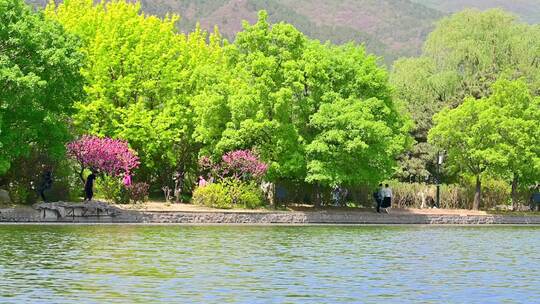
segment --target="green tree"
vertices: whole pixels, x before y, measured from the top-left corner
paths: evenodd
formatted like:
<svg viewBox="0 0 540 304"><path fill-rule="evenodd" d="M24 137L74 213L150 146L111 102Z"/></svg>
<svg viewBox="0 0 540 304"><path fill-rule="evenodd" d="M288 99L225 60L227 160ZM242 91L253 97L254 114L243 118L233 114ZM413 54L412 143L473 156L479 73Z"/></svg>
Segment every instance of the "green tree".
<svg viewBox="0 0 540 304"><path fill-rule="evenodd" d="M497 146L505 157L504 165L498 168L498 175L512 183L512 206L517 208L517 194L519 186L529 186L540 180L540 136L540 97L533 97L525 82L521 80L513 81L502 79L493 85L493 94L486 99L489 104L489 111L485 115L491 119L493 131L492 136L497 138Z"/></svg>
<svg viewBox="0 0 540 304"><path fill-rule="evenodd" d="M227 49L230 69L234 71L236 79L235 92L229 97L228 106L230 113L230 120L216 148L218 154L237 149L255 148L270 165L269 174L275 178L303 179L305 175L305 162L302 141L299 130L295 127L303 117L297 117L297 107L302 107L303 85L302 56L308 39L291 25L282 23L271 26L267 21L267 13L261 12L257 23L253 25L244 24L244 31L239 33L234 44Z"/></svg>
<svg viewBox="0 0 540 304"><path fill-rule="evenodd" d="M409 140L407 122L383 101L376 98L361 100L353 98L344 99L336 96L331 102L321 105L319 111L313 115L310 124L319 131L312 142L307 146L308 160L308 172L307 181L331 186L340 185L373 185L390 176L394 173L396 165L396 157L407 147Z"/></svg>
<svg viewBox="0 0 540 304"><path fill-rule="evenodd" d="M466 10L441 20L425 42L423 54L418 58L399 59L394 65L391 80L396 89L396 97L404 101L416 124L413 134L417 143L410 153L402 156L402 179L422 180L432 171L435 152L434 148L427 142L427 131L432 127L432 116L445 106L456 107L467 97L482 98L491 95L491 85L503 75L511 79L524 79L534 95L540 94L540 62L538 55L540 48L540 27L520 23L516 17L501 10L496 9L483 12L476 10Z"/></svg>
<svg viewBox="0 0 540 304"><path fill-rule="evenodd" d="M269 176L274 179L289 179L327 185L337 182L350 183L361 182L361 178L340 176L322 177L328 173L314 168L320 166L332 166L327 156L314 152L326 136L325 132L345 131L343 124L323 123L328 112L320 113L316 122L310 122L324 104L335 109L334 102L341 106L354 100L359 104L346 107L353 112L351 117L367 117L365 105L361 100L377 99L378 107L385 114L370 116L377 124L379 119L390 119L383 122L395 132L406 124L392 100L387 71L377 66L377 58L366 54L364 47L351 44L338 46L309 39L289 24L281 23L272 25L267 22L267 15L263 10L256 25L245 24L243 32L239 33L235 43L226 50L230 67L236 74L236 79L241 80L228 102L231 120L216 147L217 154L234 149L255 148L270 165ZM359 163L363 168L362 175L372 171L367 163ZM391 169L386 167L381 172L384 176ZM392 163L392 156L384 162ZM344 149L334 153L345 153ZM394 151L389 151L389 155L393 155ZM308 147L312 152L306 151Z"/></svg>
<svg viewBox="0 0 540 304"><path fill-rule="evenodd" d="M306 63L306 99L310 105L308 114L309 124L303 128L303 135L307 140L307 181L325 186L344 185L371 185L391 176L396 168L396 157L410 146L410 138L407 134L411 126L410 119L402 114L402 109L393 101L387 73L383 68L378 67L376 57L366 54L363 47L352 44L342 46L322 45L313 42L304 56Z"/></svg>
<svg viewBox="0 0 540 304"><path fill-rule="evenodd" d="M525 182L534 182L539 178L538 173L540 154L540 150L538 146L540 130L538 122L540 118L539 103L539 98L532 98L526 84L521 81L500 80L492 86L493 95L480 99L466 98L463 104L452 110L447 108L434 116L435 126L429 131L429 141L437 147L447 150L450 167L455 171L475 176L476 182L476 188L473 209L478 209L481 202L481 184L482 176L486 174L503 178L509 178L514 181L513 196L515 196L518 178Z"/></svg>
<svg viewBox="0 0 540 304"><path fill-rule="evenodd" d="M27 155L31 149L37 149L58 157L64 152L64 144L69 138L67 127L67 117L72 111L73 102L81 97L83 80L79 72L84 56L77 50L79 43L75 36L66 33L59 23L46 19L42 13L34 11L21 0L0 0L0 174L6 172L15 158Z"/></svg>
<svg viewBox="0 0 540 304"><path fill-rule="evenodd" d="M89 56L82 71L86 79L87 98L76 104L77 112L73 121L79 132L125 139L138 151L141 158L141 167L139 174L150 181L159 182L163 185L170 183L173 172L184 173L195 170L197 156L201 143L207 143L199 135L210 131L206 128L195 129L197 124L201 125L209 119L203 111L205 98L219 98L219 91L205 89L209 87L219 87L220 77L221 40L218 32L212 36L207 44L208 34L199 30L186 35L178 33L176 27L178 16L168 16L163 19L142 14L139 5L121 0L94 4L92 0L73 0L55 6L53 2L47 7L47 16L59 20L69 31L81 36L84 43L82 50Z"/></svg>

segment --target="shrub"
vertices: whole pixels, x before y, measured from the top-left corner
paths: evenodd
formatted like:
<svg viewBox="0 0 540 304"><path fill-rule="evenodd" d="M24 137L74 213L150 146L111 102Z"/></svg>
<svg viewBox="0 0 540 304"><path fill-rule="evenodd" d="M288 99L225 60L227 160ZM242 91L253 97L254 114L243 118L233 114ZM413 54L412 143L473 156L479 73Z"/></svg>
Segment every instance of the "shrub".
<svg viewBox="0 0 540 304"><path fill-rule="evenodd" d="M8 184L7 190L13 203L22 204L28 204L36 200L37 198L35 191L32 191L30 183L26 184L23 182L15 181Z"/></svg>
<svg viewBox="0 0 540 304"><path fill-rule="evenodd" d="M118 178L111 177L106 175L97 179L96 180L96 195L104 198L117 204L125 204L129 203L130 199L129 194L127 190Z"/></svg>
<svg viewBox="0 0 540 304"><path fill-rule="evenodd" d="M234 206L249 209L253 209L261 207L264 205L264 201L263 197L262 192L259 188L256 183L252 182L242 182L236 179L226 179L224 183Z"/></svg>
<svg viewBox="0 0 540 304"><path fill-rule="evenodd" d="M214 184L209 184L203 187L199 187L194 190L192 200L194 204L201 205L214 208L229 209L233 207L232 200L225 186L221 184L217 183L212 183Z"/></svg>
<svg viewBox="0 0 540 304"><path fill-rule="evenodd" d="M480 208L485 209L492 209L499 205L510 205L511 189L511 185L504 181L497 180L485 178L482 182L482 200ZM475 191L475 185L474 180L471 179L467 185L467 197L471 199L471 206Z"/></svg>
<svg viewBox="0 0 540 304"><path fill-rule="evenodd" d="M133 202L136 203L142 203L147 201L148 199L149 186L147 183L141 182L137 182L127 186L126 187L129 199Z"/></svg>
<svg viewBox="0 0 540 304"><path fill-rule="evenodd" d="M390 184L394 193L393 205L397 207L406 208L420 208L422 202L421 193L424 193L427 202L436 200L436 186L431 184L409 183L403 183L395 182ZM440 200L441 208L461 209L471 209L474 197L475 187L473 182L465 181L464 184L442 184L440 190ZM509 204L510 192L510 185L503 181L486 179L483 183L482 187L482 209L491 209L502 204Z"/></svg>
<svg viewBox="0 0 540 304"><path fill-rule="evenodd" d="M233 178L229 178L220 183L209 184L203 187L199 187L194 191L192 200L194 204L217 208L224 208L226 209L236 207L250 209L259 208L265 205L262 193L255 182L246 183Z"/></svg>
<svg viewBox="0 0 540 304"><path fill-rule="evenodd" d="M46 168L52 172L52 183L51 188L45 191L46 198L50 201L64 201L77 200L80 193L80 183L70 167L70 163L66 160L61 160L51 158L43 152L32 150L30 154L12 161L11 167L4 175L0 176L0 188L5 188L10 194L11 199L14 203L21 204L31 204L41 200L38 194L37 189L42 181L42 176Z"/></svg>

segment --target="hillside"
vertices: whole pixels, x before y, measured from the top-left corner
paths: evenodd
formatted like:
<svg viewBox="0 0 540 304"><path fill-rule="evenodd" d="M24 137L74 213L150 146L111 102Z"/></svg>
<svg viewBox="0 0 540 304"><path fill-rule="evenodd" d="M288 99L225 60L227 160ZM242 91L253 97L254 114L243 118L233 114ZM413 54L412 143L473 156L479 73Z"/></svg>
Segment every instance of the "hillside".
<svg viewBox="0 0 540 304"><path fill-rule="evenodd" d="M453 13L461 10L467 7L477 8L483 10L493 8L501 8L517 15L521 17L523 21L533 24L540 23L540 0L460 0L413 0L411 1L440 11L446 13Z"/></svg>
<svg viewBox="0 0 540 304"><path fill-rule="evenodd" d="M540 22L540 0L518 0L514 1L496 0L452 0L318 0L314 1L306 0L141 0L142 6L145 12L162 16L169 12L180 14L182 18L179 24L180 31L190 31L198 21L204 29L212 30L216 24L224 36L230 40L234 39L235 33L242 29L242 20L255 22L258 10L267 10L271 21L276 22L284 21L292 24L309 36L324 41L329 40L335 43L343 43L351 40L365 44L368 50L384 57L387 64L402 56L413 56L419 54L423 42L437 20L450 13L469 7L476 7L482 9L501 7L515 13L528 22L535 23ZM48 0L27 0L35 5L43 6Z"/></svg>

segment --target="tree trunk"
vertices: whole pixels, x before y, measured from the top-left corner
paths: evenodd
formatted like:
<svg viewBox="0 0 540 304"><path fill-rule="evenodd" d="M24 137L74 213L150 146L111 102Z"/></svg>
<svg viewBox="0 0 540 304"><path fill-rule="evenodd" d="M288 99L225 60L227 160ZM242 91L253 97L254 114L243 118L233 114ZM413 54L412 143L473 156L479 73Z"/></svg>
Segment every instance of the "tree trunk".
<svg viewBox="0 0 540 304"><path fill-rule="evenodd" d="M85 187L86 181L83 175L84 171L85 168L83 167L81 167L81 169L78 173L79 178L82 183L83 187L84 185Z"/></svg>
<svg viewBox="0 0 540 304"><path fill-rule="evenodd" d="M316 183L315 188L315 197L314 206L317 208L321 207L322 203L322 199L321 188L319 183Z"/></svg>
<svg viewBox="0 0 540 304"><path fill-rule="evenodd" d="M269 203L271 208L276 209L276 206L274 198L275 194L275 184L272 182L270 182L268 197Z"/></svg>
<svg viewBox="0 0 540 304"><path fill-rule="evenodd" d="M518 183L518 178L516 174L515 173L512 182L511 193L512 209L513 210L517 210L518 206L518 195L517 191Z"/></svg>
<svg viewBox="0 0 540 304"><path fill-rule="evenodd" d="M477 175L476 178L476 186L474 199L473 206L473 210L478 210L480 205L481 199L481 179L479 175Z"/></svg>

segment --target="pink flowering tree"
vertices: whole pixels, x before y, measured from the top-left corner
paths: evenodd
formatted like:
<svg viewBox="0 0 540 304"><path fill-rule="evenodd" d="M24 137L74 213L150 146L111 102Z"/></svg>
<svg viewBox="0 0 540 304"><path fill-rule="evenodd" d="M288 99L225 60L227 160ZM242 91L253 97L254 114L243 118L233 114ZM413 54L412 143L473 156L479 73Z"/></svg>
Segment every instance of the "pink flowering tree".
<svg viewBox="0 0 540 304"><path fill-rule="evenodd" d="M95 136L85 135L79 139L67 144L68 155L75 159L81 167L79 175L84 184L83 172L86 168L96 173L103 173L112 176L129 175L131 171L139 166L139 159L133 150L129 148L127 141L108 138L106 137L102 138Z"/></svg>
<svg viewBox="0 0 540 304"><path fill-rule="evenodd" d="M236 179L245 180L253 179L258 180L262 178L266 173L268 168L267 164L261 161L258 156L249 150L238 150L229 152L222 156L221 170L223 175L232 177Z"/></svg>
<svg viewBox="0 0 540 304"><path fill-rule="evenodd" d="M222 156L221 162L217 164L207 157L202 157L199 161L199 168L210 176L216 176L222 179L226 177L230 177L235 179L244 181L251 180L260 180L266 173L268 169L268 165L260 160L259 157L250 150L238 150L229 152Z"/></svg>

